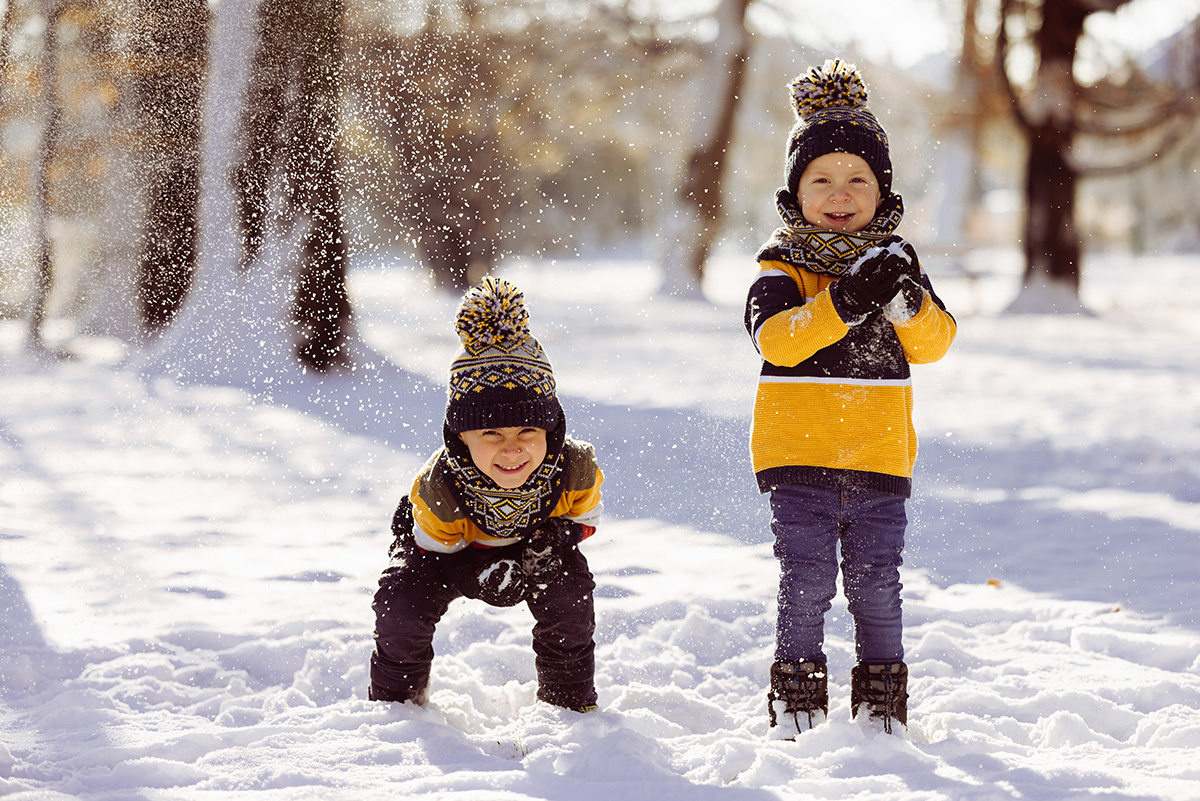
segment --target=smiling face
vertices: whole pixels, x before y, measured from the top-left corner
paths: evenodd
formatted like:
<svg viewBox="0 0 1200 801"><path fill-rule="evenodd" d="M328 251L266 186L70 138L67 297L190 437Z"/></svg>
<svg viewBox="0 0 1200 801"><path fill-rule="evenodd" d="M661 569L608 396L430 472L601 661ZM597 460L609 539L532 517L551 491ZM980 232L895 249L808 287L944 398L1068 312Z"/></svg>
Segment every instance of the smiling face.
<svg viewBox="0 0 1200 801"><path fill-rule="evenodd" d="M864 158L854 154L835 152L825 154L812 160L802 173L798 189L799 200L803 217L812 225L832 230L851 232L862 230L872 221L881 198L879 182Z"/></svg>
<svg viewBox="0 0 1200 801"><path fill-rule="evenodd" d="M476 467L503 489L514 489L520 487L547 456L547 431L541 428L529 427L504 427L499 428L464 431L459 436L466 446Z"/></svg>

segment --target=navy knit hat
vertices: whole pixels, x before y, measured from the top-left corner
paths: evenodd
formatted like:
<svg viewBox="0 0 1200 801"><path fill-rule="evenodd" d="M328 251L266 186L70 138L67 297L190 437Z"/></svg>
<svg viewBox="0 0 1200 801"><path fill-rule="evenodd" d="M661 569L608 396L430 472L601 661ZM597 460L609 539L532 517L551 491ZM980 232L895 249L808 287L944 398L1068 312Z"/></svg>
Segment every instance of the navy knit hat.
<svg viewBox="0 0 1200 801"><path fill-rule="evenodd" d="M796 78L790 85L797 122L790 131L787 152L786 187L795 196L801 176L811 161L827 153L842 152L858 155L866 161L878 180L883 199L891 195L892 171L887 134L866 104L867 94L862 80L854 66L835 59Z"/></svg>
<svg viewBox="0 0 1200 801"><path fill-rule="evenodd" d="M445 424L450 432L509 427L535 427L550 430L557 428L563 418L551 365L539 342L530 334L523 294L515 285L503 280L489 277L465 294L457 311L455 327L462 345L451 363Z"/></svg>

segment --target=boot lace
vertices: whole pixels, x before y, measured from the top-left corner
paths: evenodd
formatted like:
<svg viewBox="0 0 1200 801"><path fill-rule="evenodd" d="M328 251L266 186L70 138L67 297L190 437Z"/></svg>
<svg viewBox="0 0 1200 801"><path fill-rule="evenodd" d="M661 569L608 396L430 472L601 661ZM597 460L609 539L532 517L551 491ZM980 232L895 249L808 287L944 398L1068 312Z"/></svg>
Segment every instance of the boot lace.
<svg viewBox="0 0 1200 801"><path fill-rule="evenodd" d="M827 678L825 665L815 662L786 663L777 661L772 667L772 689L775 698L785 702L785 714L790 714L795 718L799 728L801 713L807 716L807 728L811 728L817 723L816 712L827 713Z"/></svg>

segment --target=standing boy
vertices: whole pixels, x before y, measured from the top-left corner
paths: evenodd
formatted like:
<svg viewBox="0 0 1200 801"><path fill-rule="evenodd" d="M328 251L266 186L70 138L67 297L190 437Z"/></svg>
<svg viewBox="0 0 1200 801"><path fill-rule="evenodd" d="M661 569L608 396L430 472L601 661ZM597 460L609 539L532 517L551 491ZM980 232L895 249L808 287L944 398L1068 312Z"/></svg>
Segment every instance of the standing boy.
<svg viewBox="0 0 1200 801"><path fill-rule="evenodd" d="M863 712L890 733L894 722L907 726L907 667L904 662L899 571L917 442L913 426L910 364L937 361L950 348L957 324L934 293L912 247L894 234L904 212L900 196L892 192L892 172L887 135L866 105L866 91L855 67L833 60L797 78L791 86L797 122L789 134L785 185L775 196L783 224L758 253L759 270L746 298L745 325L763 360L754 411L750 451L760 491L770 494L776 555L781 565L775 660L770 671L769 714L773 737L791 738L824 719L828 711L828 681L823 642L824 617L835 594L839 543L844 587L855 630L856 663L851 675L851 714Z"/></svg>
<svg viewBox="0 0 1200 801"><path fill-rule="evenodd" d="M423 704L428 699L434 629L452 601L463 596L497 606L512 606L524 600L534 618L533 643L540 701L582 712L595 709L593 577L578 544L594 532L602 509L600 490L603 479L590 444L569 438L550 363L538 341L530 335L523 294L507 281L490 278L466 293L457 313L456 326L462 345L451 364L447 406L443 428L444 447L435 452L419 472L392 519L394 540L374 601L376 646L371 658L370 699Z"/></svg>

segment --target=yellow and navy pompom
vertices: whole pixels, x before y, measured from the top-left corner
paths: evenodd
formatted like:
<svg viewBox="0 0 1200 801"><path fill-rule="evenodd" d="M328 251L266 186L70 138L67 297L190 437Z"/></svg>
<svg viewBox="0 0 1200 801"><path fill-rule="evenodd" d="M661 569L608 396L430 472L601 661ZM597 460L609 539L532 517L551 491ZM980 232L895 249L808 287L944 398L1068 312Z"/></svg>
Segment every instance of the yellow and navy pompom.
<svg viewBox="0 0 1200 801"><path fill-rule="evenodd" d="M798 119L804 120L814 112L840 107L847 108L865 108L867 103L867 93L863 82L855 66L838 59L828 60L822 67L811 67L807 74L798 76L791 84L793 107Z"/></svg>
<svg viewBox="0 0 1200 801"><path fill-rule="evenodd" d="M457 310L455 328L464 347L468 352L477 353L489 347L510 350L524 341L530 336L528 313L525 306L523 293L513 284L501 279L486 277L480 286L471 288L464 296Z"/></svg>

